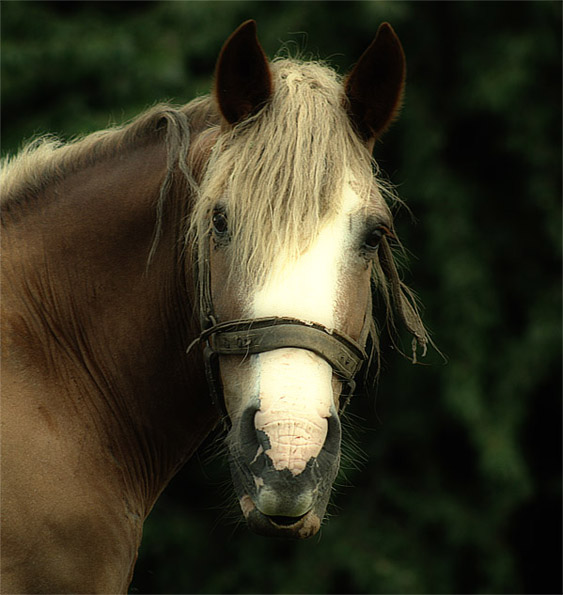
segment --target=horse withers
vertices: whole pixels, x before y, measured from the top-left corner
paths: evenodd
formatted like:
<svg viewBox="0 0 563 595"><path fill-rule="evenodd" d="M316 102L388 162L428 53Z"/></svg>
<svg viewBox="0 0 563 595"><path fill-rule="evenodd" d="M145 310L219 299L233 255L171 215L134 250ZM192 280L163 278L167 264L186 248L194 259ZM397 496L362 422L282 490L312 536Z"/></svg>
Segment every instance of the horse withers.
<svg viewBox="0 0 563 595"><path fill-rule="evenodd" d="M391 27L386 23L345 80L325 65L288 59L266 60L252 20L240 26L225 43L217 62L214 92L179 109L158 105L122 128L98 132L68 145L41 138L4 164L2 182L3 243L2 322L2 588L4 592L125 592L132 576L144 520L164 487L222 417L230 427L227 440L235 489L249 528L260 534L305 538L318 532L340 462L340 413L377 354L378 339L372 315L372 290L380 291L389 316L401 318L422 350L429 340L409 290L399 280L390 246L395 233L383 186L373 174L372 147L398 113L406 72L402 48Z"/></svg>

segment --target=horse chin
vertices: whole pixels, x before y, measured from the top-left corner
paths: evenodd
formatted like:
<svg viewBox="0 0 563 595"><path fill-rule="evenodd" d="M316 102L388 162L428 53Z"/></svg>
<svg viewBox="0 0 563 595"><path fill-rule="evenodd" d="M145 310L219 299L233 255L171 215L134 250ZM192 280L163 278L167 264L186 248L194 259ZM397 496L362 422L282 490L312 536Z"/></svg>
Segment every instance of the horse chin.
<svg viewBox="0 0 563 595"><path fill-rule="evenodd" d="M306 539L313 536L319 531L321 524L321 519L315 510L313 509L302 515L297 517L275 516L270 516L260 512L252 500L249 495L244 495L240 500L240 505L250 530L257 534L270 537L276 537L292 539Z"/></svg>

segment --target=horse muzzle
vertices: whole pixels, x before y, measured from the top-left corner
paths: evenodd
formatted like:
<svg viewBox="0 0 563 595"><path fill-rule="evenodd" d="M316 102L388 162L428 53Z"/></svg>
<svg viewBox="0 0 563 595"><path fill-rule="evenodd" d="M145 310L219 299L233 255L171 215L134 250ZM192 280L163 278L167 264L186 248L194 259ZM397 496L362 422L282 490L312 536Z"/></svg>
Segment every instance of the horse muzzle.
<svg viewBox="0 0 563 595"><path fill-rule="evenodd" d="M231 473L242 511L251 530L264 535L303 539L314 535L319 529L324 516L334 480L339 470L341 433L340 422L335 409L327 420L328 428L325 442L316 456L311 456L302 469L277 468L270 455L270 445L266 436L255 427L254 421L258 407L248 407L231 430L229 441L231 460Z"/></svg>

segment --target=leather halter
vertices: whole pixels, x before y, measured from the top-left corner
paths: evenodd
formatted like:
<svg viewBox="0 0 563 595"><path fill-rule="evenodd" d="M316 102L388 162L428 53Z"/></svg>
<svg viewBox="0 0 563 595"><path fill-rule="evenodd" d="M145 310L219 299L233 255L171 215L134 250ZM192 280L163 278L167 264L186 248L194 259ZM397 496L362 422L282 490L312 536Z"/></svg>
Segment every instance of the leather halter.
<svg viewBox="0 0 563 595"><path fill-rule="evenodd" d="M370 334L370 318L368 314L371 308L371 294L359 342L338 331L313 322L287 317L270 317L251 319L239 319L219 323L215 316L211 291L211 277L209 253L210 238L205 242L204 257L199 263L202 268L200 278L200 322L202 331L198 339L204 346L204 365L212 401L218 406L223 414L227 415L219 366L219 356L232 355L244 356L257 354L281 348L298 348L310 351L321 357L332 367L333 371L344 384L341 394L343 401L341 411L345 408L355 389L355 377L369 358L365 348Z"/></svg>

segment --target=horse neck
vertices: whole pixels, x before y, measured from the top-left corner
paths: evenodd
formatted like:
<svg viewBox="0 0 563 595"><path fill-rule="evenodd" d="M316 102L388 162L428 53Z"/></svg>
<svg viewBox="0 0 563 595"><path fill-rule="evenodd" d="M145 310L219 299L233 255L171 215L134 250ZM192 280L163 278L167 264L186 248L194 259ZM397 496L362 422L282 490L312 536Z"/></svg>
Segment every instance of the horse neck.
<svg viewBox="0 0 563 595"><path fill-rule="evenodd" d="M3 304L9 349L17 363L41 388L28 397L41 407L84 447L99 451L93 460L110 461L115 481L127 490L138 515L145 515L166 483L212 428L217 418L207 399L201 362L187 360L184 350L197 331L192 321L184 272L179 263L178 203L168 205L156 252L147 267L156 222L155 201L166 172L166 154L162 144L135 149L120 159L102 162L72 174L46 190L45 195L21 206L25 213L7 224L4 234L4 288L8 287ZM103 477L112 478L105 468Z"/></svg>

